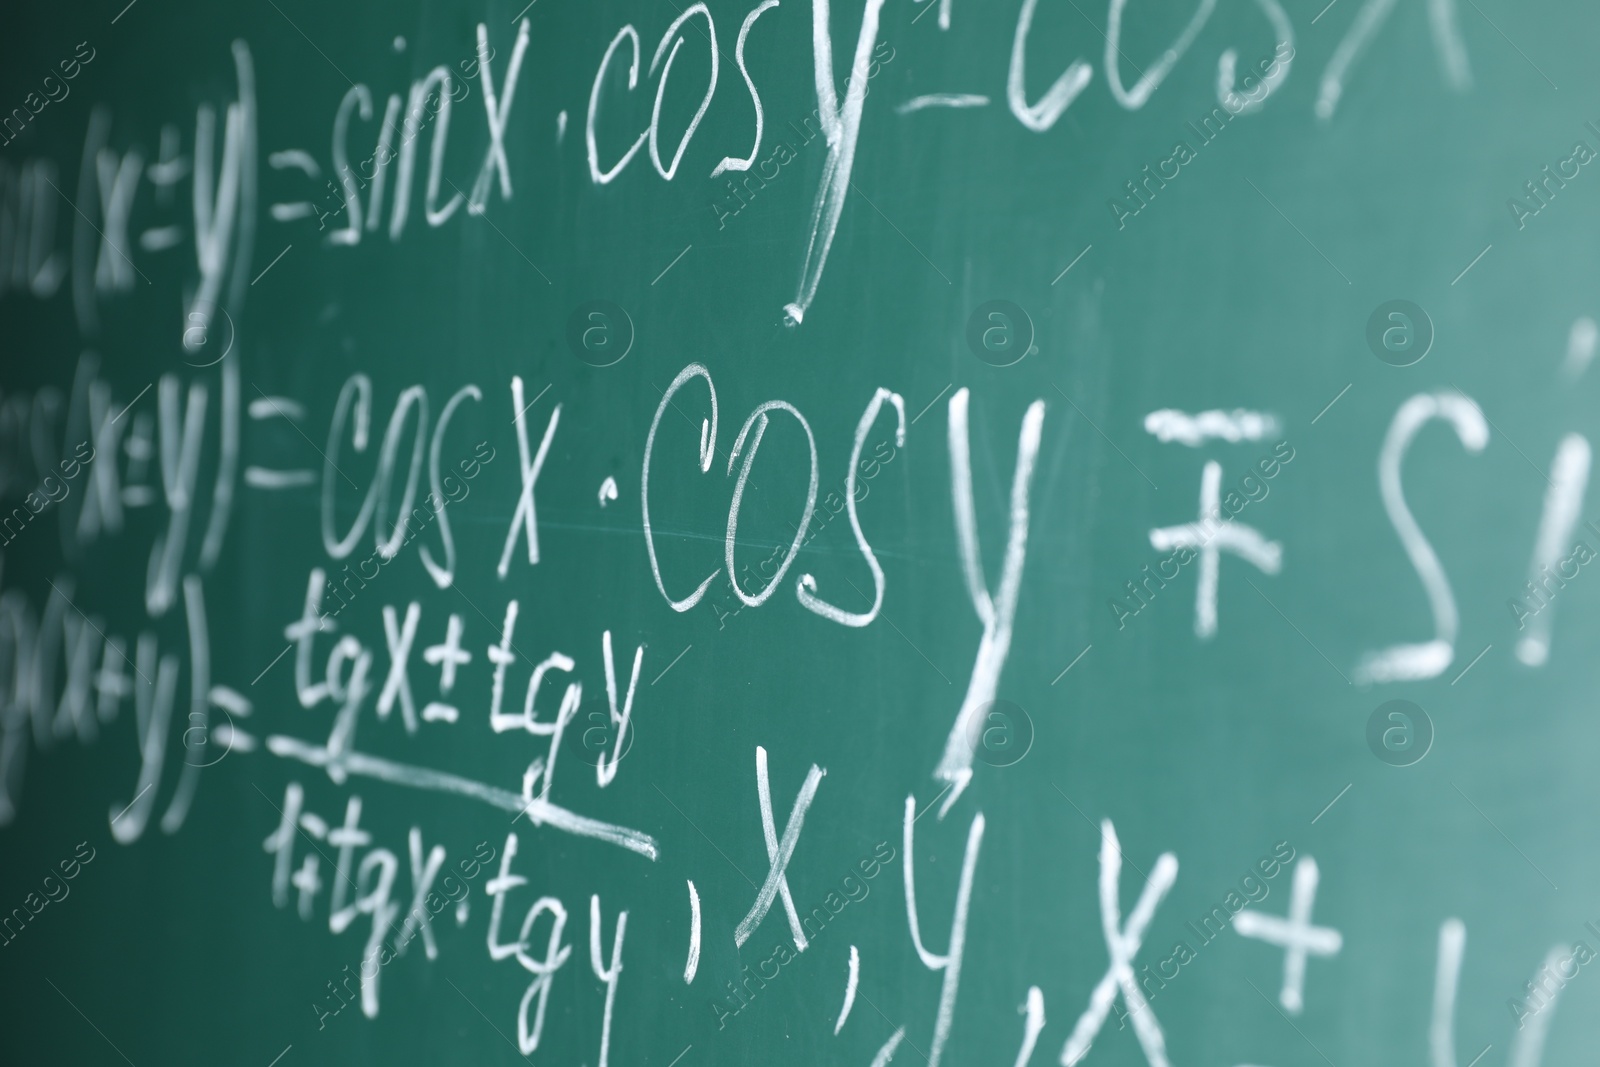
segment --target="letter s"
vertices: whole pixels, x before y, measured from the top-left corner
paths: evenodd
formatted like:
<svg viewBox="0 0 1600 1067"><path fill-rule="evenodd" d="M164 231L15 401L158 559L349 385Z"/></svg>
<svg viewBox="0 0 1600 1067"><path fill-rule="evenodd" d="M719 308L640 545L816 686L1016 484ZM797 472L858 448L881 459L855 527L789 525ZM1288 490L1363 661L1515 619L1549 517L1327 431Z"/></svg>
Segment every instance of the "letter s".
<svg viewBox="0 0 1600 1067"><path fill-rule="evenodd" d="M749 154L746 158L726 157L717 164L709 176L715 178L726 170L747 171L752 167L759 152L764 130L764 116L761 100L745 63L744 51L746 39L755 21L767 10L779 5L779 0L766 0L749 13L742 24L736 43L735 60L750 95L755 115L755 139Z"/></svg>
<svg viewBox="0 0 1600 1067"><path fill-rule="evenodd" d="M1388 515L1429 599L1435 626L1435 638L1424 643L1395 645L1367 654L1357 668L1357 680L1364 683L1421 680L1441 675L1453 660L1458 618L1454 598L1439 560L1407 506L1401 481L1403 459L1416 434L1430 421L1443 418L1451 424L1464 448L1473 453L1482 451L1488 440L1488 426L1477 404L1456 392L1418 393L1403 403L1391 423L1380 453L1378 468L1380 491Z"/></svg>
<svg viewBox="0 0 1600 1067"><path fill-rule="evenodd" d="M477 386L469 384L458 390L446 404L435 427L429 455L429 478L436 504L434 510L439 523L439 534L444 557L443 566L436 562L425 545L419 548L420 560L438 588L445 589L453 583L456 554L449 517L442 502L438 502L438 496L442 491L440 467L440 457L444 434L458 404L468 397L480 402L483 396Z"/></svg>
<svg viewBox="0 0 1600 1067"><path fill-rule="evenodd" d="M354 245L360 242L363 216L357 179L349 163L346 143L352 110L358 109L363 121L371 121L373 107L371 93L365 84L355 84L345 93L336 112L333 125L331 152L346 211L347 223L345 227L328 235L326 242L331 245Z"/></svg>
<svg viewBox="0 0 1600 1067"><path fill-rule="evenodd" d="M884 596L884 574L863 532L860 524L855 490L862 461L861 455L867 436L878 417L885 401L892 403L897 415L896 444L904 448L907 425L904 401L900 394L881 387L876 391L858 423L847 478L846 506L857 544L873 576L874 596L871 608L865 613L849 612L829 604L816 595L817 581L810 573L802 574L797 583L796 595L802 605L823 617L849 627L865 627L878 616Z"/></svg>

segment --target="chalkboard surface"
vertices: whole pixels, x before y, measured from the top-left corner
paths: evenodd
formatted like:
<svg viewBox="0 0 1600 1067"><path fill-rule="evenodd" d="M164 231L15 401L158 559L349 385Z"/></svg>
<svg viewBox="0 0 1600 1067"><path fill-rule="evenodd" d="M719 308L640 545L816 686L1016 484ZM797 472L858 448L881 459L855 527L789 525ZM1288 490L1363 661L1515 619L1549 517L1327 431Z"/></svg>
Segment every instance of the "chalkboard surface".
<svg viewBox="0 0 1600 1067"><path fill-rule="evenodd" d="M109 3L10 10L0 66L0 969L5 1063L773 1065L1575 1063L1600 1040L1600 849L1595 845L1600 517L1590 498L1600 255L1597 11L1564 2L888 0L675 3Z"/></svg>

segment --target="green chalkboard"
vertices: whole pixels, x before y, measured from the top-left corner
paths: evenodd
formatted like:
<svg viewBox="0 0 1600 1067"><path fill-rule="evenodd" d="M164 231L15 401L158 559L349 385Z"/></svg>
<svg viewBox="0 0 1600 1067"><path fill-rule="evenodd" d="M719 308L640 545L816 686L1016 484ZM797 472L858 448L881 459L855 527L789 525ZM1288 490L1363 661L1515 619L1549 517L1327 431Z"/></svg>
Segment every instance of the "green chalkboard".
<svg viewBox="0 0 1600 1067"><path fill-rule="evenodd" d="M1594 838L1600 515L1590 497L1600 219L1593 11L1577 3L828 1L168 5L113 2L11 10L0 56L0 779L0 1056L6 1063L772 1065L1574 1063L1600 1038L1600 856Z"/></svg>

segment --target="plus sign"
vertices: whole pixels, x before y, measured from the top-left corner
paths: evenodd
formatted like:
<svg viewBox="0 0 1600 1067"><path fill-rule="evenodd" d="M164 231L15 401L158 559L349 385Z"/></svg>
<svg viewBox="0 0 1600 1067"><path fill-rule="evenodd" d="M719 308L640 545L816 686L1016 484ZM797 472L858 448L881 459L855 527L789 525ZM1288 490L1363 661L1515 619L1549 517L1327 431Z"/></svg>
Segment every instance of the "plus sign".
<svg viewBox="0 0 1600 1067"><path fill-rule="evenodd" d="M308 921L311 917L314 899L323 887L318 871L320 865L316 856L308 853L304 858L301 868L291 877L290 882L298 891L298 911L301 918Z"/></svg>
<svg viewBox="0 0 1600 1067"><path fill-rule="evenodd" d="M1203 467L1198 521L1176 526L1151 529L1149 535L1151 546L1158 551L1188 549L1195 552L1199 560L1196 600L1195 634L1202 639L1209 639L1216 634L1220 553L1227 551L1252 564L1267 574L1277 574L1281 568L1282 548L1278 542L1266 540L1256 528L1235 521L1224 513L1220 504L1221 466L1210 460Z"/></svg>
<svg viewBox="0 0 1600 1067"><path fill-rule="evenodd" d="M462 649L460 642L463 627L461 617L453 613L448 618L446 638L443 643L429 647L422 653L426 663L440 668L440 694L448 697L456 681L456 668L471 661L471 654ZM458 708L435 700L424 707L421 718L425 721L456 722L459 716ZM491 648L491 658L494 652Z"/></svg>
<svg viewBox="0 0 1600 1067"><path fill-rule="evenodd" d="M452 613L448 619L446 635L444 643L432 646L424 651L424 659L428 664L440 667L440 691L442 695L449 695L455 682L457 666L471 662L471 654L463 650L460 642L463 626L460 616Z"/></svg>
<svg viewBox="0 0 1600 1067"><path fill-rule="evenodd" d="M1299 1014L1304 1007L1303 988L1307 955L1330 956L1337 954L1342 946L1342 937L1335 928L1312 926L1310 921L1319 875L1317 864L1311 856L1305 856L1298 862L1295 869L1287 919L1245 909L1235 917L1233 926L1240 935L1276 945L1286 950L1283 985L1280 994L1280 1002L1289 1014Z"/></svg>

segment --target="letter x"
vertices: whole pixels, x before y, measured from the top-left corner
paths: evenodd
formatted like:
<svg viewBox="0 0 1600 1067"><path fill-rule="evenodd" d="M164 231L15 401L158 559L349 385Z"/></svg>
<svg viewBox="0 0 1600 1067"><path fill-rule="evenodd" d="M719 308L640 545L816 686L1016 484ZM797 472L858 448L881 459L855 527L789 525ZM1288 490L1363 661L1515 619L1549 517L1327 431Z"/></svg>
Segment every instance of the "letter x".
<svg viewBox="0 0 1600 1067"><path fill-rule="evenodd" d="M403 623L397 623L397 614L392 605L383 605L382 618L390 660L390 668L376 707L379 720L387 719L397 699L401 708L403 722L407 733L416 733L417 721L408 672L410 654L420 618L420 603L413 601L408 604Z"/></svg>
<svg viewBox="0 0 1600 1067"><path fill-rule="evenodd" d="M1102 842L1100 858L1099 896L1102 924L1110 963L1107 971L1091 994L1089 1006L1078 1020L1063 1049L1060 1060L1063 1067L1072 1067L1086 1055L1105 1021L1119 987L1129 1011L1136 1035L1150 1067L1169 1067L1162 1033L1134 976L1132 965L1155 911L1177 878L1178 863L1173 853L1161 853L1125 926L1120 927L1119 887L1122 852L1111 820L1102 821Z"/></svg>
<svg viewBox="0 0 1600 1067"><path fill-rule="evenodd" d="M741 948L768 913L775 897L781 895L797 951L805 951L807 944L786 878L786 869L796 847L805 816L825 772L815 764L811 766L791 810L781 841L776 836L768 773L767 753L764 747L756 746L756 757L758 793L763 831L770 869L754 903L735 931L736 946Z"/></svg>
<svg viewBox="0 0 1600 1067"><path fill-rule="evenodd" d="M490 139L490 143L467 204L469 214L482 214L488 197L490 183L497 171L502 198L508 199L513 195L503 142L503 138L515 94L523 56L529 41L530 23L525 17L521 23L508 68L501 98L498 103L491 69L486 27L481 22L477 29L478 68L483 86L483 96Z"/></svg>
<svg viewBox="0 0 1600 1067"><path fill-rule="evenodd" d="M129 219L138 180L143 170L144 161L136 148L120 158L114 150L101 148L95 160L101 193L102 224L104 228L95 274L96 289L107 292L130 290L134 287L134 266L123 249L129 247L127 236ZM107 254L108 248L116 258Z"/></svg>
<svg viewBox="0 0 1600 1067"><path fill-rule="evenodd" d="M516 411L514 421L517 432L521 466L521 491L497 570L498 576L503 579L507 574L520 529L526 533L528 562L535 565L539 562L537 522L534 489L559 422L562 405L556 404L536 454L531 457L525 416L527 410L539 397L525 406L523 383L520 376L512 376L513 405Z"/></svg>
<svg viewBox="0 0 1600 1067"><path fill-rule="evenodd" d="M421 933L426 957L430 960L437 959L437 949L431 922L432 913L427 908L426 899L446 857L445 849L440 845L433 845L424 860L421 829L415 826L410 829L408 841L413 894L411 904L406 913L404 922L395 938L398 947L395 955L403 955L406 947L417 931Z"/></svg>

